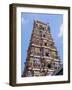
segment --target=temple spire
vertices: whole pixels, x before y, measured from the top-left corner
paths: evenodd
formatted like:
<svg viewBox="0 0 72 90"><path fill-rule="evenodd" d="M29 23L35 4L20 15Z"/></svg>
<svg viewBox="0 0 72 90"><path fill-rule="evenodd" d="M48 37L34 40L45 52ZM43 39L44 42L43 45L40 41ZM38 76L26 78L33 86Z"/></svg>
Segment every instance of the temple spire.
<svg viewBox="0 0 72 90"><path fill-rule="evenodd" d="M52 75L50 76L55 75L55 71L56 73L60 68L60 66L62 66L60 62L60 57L58 56L58 52L56 48L55 44L51 35L50 26L49 24L46 24L40 21L36 20L34 20L34 24L32 33L29 46L28 48L26 61L24 71L22 76L25 77L41 76L47 76Z"/></svg>

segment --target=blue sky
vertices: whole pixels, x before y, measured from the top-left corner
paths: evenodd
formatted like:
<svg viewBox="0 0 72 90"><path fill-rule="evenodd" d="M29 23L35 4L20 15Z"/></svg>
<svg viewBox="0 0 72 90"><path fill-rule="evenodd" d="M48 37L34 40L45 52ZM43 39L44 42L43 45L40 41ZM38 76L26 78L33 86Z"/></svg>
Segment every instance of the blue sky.
<svg viewBox="0 0 72 90"><path fill-rule="evenodd" d="M49 23L51 30L51 32L53 39L55 42L56 47L59 55L62 61L63 59L63 38L62 33L63 19L63 15L61 14L46 14L32 13L27 13L21 12L21 74L23 72L24 68L24 63L26 60L27 55L27 51L29 44L29 40L30 40L33 28L33 26L34 20L38 20L43 22L47 24L48 23Z"/></svg>

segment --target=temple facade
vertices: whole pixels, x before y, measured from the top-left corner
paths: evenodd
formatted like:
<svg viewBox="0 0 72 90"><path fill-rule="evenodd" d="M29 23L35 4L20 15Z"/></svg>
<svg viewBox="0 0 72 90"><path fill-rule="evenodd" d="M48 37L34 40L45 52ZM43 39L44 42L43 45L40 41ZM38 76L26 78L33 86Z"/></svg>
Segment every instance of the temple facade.
<svg viewBox="0 0 72 90"><path fill-rule="evenodd" d="M44 76L55 75L55 71L56 73L59 69L61 65L62 67L61 62L61 61L56 48L55 42L53 40L51 33L50 27L49 25L37 20L35 20L34 23L31 37L29 46L27 52L27 56L25 64L24 71L22 75L22 77L27 77L40 76Z"/></svg>

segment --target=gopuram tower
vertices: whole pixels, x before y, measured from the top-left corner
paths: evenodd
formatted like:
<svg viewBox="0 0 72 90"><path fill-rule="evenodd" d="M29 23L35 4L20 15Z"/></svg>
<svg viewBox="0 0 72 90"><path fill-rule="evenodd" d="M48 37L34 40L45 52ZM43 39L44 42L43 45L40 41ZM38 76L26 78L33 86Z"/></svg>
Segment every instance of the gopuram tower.
<svg viewBox="0 0 72 90"><path fill-rule="evenodd" d="M60 69L62 65L61 66L61 61L56 48L55 43L53 40L50 29L50 26L49 25L37 20L34 21L33 29L31 37L30 42L27 53L27 56L25 64L24 71L22 75L22 77L26 77L41 76L47 76L52 75L50 76L55 75L56 75L56 71L57 73L59 69L60 71Z"/></svg>

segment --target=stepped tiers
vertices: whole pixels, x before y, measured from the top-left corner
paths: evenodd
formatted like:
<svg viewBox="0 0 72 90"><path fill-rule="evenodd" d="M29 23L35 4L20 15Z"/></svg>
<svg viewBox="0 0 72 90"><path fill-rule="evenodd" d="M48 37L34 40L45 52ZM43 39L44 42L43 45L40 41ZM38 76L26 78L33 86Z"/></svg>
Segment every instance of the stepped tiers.
<svg viewBox="0 0 72 90"><path fill-rule="evenodd" d="M27 56L25 64L24 71L22 75L22 77L26 77L41 76L47 76L52 75L50 76L55 75L57 74L54 72L59 72L60 68L61 67L62 67L61 61L59 56L58 55L57 48L56 50L55 42L54 42L51 34L50 27L48 24L44 24L43 22L38 21L34 21L33 29L31 37L30 42L27 53Z"/></svg>

